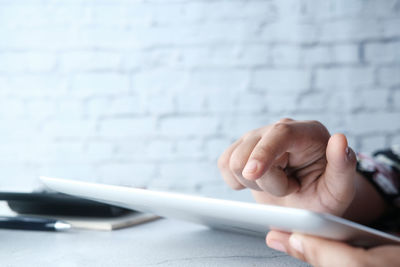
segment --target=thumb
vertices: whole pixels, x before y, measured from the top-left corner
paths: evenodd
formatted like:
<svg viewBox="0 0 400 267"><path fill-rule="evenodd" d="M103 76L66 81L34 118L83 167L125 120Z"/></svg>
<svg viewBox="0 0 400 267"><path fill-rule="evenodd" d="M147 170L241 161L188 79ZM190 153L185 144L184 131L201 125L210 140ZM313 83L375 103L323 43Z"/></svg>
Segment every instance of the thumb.
<svg viewBox="0 0 400 267"><path fill-rule="evenodd" d="M315 237L298 234L292 234L289 239L290 248L287 250L290 255L307 262L314 266L321 266L325 267L334 266L365 266L362 262L366 263L367 259L367 254L365 249L352 247L344 243L326 239Z"/></svg>
<svg viewBox="0 0 400 267"><path fill-rule="evenodd" d="M318 191L325 206L328 209L327 212L337 215L342 215L352 201L355 195L356 167L356 156L353 150L348 145L346 137L342 134L336 134L330 137L326 150L327 165L323 176L318 185Z"/></svg>

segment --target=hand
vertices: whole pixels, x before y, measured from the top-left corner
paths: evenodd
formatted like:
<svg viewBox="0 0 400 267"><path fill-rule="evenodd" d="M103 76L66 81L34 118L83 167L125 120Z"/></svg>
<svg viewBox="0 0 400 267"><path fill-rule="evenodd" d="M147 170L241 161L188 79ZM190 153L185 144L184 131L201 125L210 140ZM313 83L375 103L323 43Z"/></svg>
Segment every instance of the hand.
<svg viewBox="0 0 400 267"><path fill-rule="evenodd" d="M363 178L356 174L356 156L352 149L348 147L346 136L340 134L330 135L326 128L320 123L315 121L296 121L289 119L284 119L274 124L251 131L231 145L221 156L218 162L222 175L228 185L235 189L250 188L257 202L308 209L319 212L325 212L340 216L352 214L346 217L358 216L359 221L369 221L379 216L382 212L384 205L378 194ZM369 206L367 202L372 202L374 206ZM366 208L370 208L368 212L364 212Z"/></svg>
<svg viewBox="0 0 400 267"><path fill-rule="evenodd" d="M315 237L297 234L290 234L274 231L270 231L267 236L267 245L270 247L289 254L294 257L307 262L314 266L332 267L341 266L350 266L354 267L361 266L400 266L400 246L391 245L374 247L375 248L366 249L353 247L344 243Z"/></svg>

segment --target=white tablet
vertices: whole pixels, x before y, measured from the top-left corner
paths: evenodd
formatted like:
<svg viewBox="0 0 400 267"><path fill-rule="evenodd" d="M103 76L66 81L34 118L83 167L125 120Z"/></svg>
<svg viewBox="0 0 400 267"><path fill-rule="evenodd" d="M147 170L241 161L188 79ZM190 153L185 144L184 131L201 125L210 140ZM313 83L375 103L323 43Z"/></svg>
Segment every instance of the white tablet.
<svg viewBox="0 0 400 267"><path fill-rule="evenodd" d="M312 212L307 210L267 205L209 198L165 192L161 192L135 188L91 183L54 178L41 177L42 182L52 189L60 192L144 212L150 212L164 217L180 219L206 225L211 227L265 235L270 229L274 229L289 232L298 232L347 242L354 245L368 247L385 244L400 244L400 238L329 214Z"/></svg>

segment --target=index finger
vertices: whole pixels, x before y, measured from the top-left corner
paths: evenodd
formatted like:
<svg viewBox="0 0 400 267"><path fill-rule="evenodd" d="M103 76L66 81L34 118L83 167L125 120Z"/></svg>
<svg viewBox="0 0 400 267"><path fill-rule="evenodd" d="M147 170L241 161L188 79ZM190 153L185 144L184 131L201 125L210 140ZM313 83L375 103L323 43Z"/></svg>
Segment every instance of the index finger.
<svg viewBox="0 0 400 267"><path fill-rule="evenodd" d="M288 122L279 122L273 125L261 139L253 150L243 170L243 176L248 179L252 180L256 180L264 174L280 156L287 152L294 155L299 152L303 152L313 144L317 142L326 146L327 141L329 138L329 134L325 127L321 123L312 121L290 121Z"/></svg>

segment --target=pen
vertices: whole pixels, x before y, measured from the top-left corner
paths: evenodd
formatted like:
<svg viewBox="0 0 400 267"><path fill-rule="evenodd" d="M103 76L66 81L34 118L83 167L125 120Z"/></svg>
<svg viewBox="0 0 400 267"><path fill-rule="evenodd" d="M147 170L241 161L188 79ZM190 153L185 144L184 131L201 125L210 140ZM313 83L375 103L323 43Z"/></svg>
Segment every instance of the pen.
<svg viewBox="0 0 400 267"><path fill-rule="evenodd" d="M51 231L61 231L66 230L71 228L71 225L65 222L59 220L43 218L30 217L26 216L18 216L12 217L4 216L0 216L0 229L11 229L28 230Z"/></svg>

